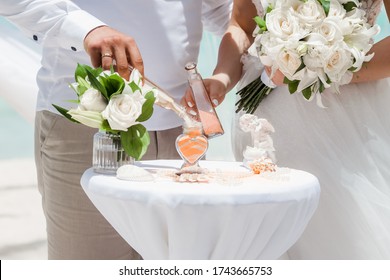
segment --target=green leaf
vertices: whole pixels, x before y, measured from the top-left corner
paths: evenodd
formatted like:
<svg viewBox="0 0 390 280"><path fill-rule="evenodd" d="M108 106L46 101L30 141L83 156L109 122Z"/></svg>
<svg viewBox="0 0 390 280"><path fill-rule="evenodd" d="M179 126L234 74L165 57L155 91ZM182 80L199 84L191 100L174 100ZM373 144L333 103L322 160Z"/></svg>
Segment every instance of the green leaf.
<svg viewBox="0 0 390 280"><path fill-rule="evenodd" d="M144 126L140 124L131 126L127 131L120 131L121 139L121 143L126 153L137 160L140 160L147 150L150 140L148 132Z"/></svg>
<svg viewBox="0 0 390 280"><path fill-rule="evenodd" d="M305 98L305 99L309 100L311 96L312 93L311 86L308 87L303 90L302 89L302 94Z"/></svg>
<svg viewBox="0 0 390 280"><path fill-rule="evenodd" d="M330 8L330 0L318 0L318 1L322 6L324 10L326 15L328 16Z"/></svg>
<svg viewBox="0 0 390 280"><path fill-rule="evenodd" d="M299 80L295 80L291 81L286 78L285 77L285 81L287 79L288 88L290 93L292 94L296 92L300 82ZM286 81L283 82L286 83Z"/></svg>
<svg viewBox="0 0 390 280"><path fill-rule="evenodd" d="M92 86L83 78L79 76L76 81L78 84L77 88L73 90L75 90L79 97L83 95L87 89L88 90ZM73 88L73 85L70 86Z"/></svg>
<svg viewBox="0 0 390 280"><path fill-rule="evenodd" d="M357 69L358 68L353 66L348 69L348 70L352 72L356 72Z"/></svg>
<svg viewBox="0 0 390 280"><path fill-rule="evenodd" d="M262 31L266 31L267 30L266 21L262 18L260 16L256 16L255 18L254 16L254 20L258 26Z"/></svg>
<svg viewBox="0 0 390 280"><path fill-rule="evenodd" d="M107 120L104 120L100 128L100 129L108 132L112 132L112 133L114 132L111 128Z"/></svg>
<svg viewBox="0 0 390 280"><path fill-rule="evenodd" d="M128 84L134 93L135 92L138 90L141 91L141 88L133 81Z"/></svg>
<svg viewBox="0 0 390 280"><path fill-rule="evenodd" d="M106 89L99 81L94 75L93 72L92 72L87 69L86 68L87 75L92 86L94 88L103 94L107 100L109 99Z"/></svg>
<svg viewBox="0 0 390 280"><path fill-rule="evenodd" d="M78 63L76 68L75 71L75 81L79 80L78 79L78 77L85 78L87 75L87 73L85 69L86 69L86 65L82 65Z"/></svg>
<svg viewBox="0 0 390 280"><path fill-rule="evenodd" d="M154 107L153 107L156 97L155 99L154 93L152 90L145 95L146 100L144 103L142 107L142 112L140 116L138 117L136 121L141 122L143 122L147 120L152 116L154 109Z"/></svg>
<svg viewBox="0 0 390 280"><path fill-rule="evenodd" d="M51 105L56 108L58 112L62 114L64 117L73 122L78 123L79 123L78 121L74 120L70 114L68 114L68 110L57 105L53 104Z"/></svg>
<svg viewBox="0 0 390 280"><path fill-rule="evenodd" d="M319 92L322 93L325 89L325 87L322 81L320 79L319 82Z"/></svg>
<svg viewBox="0 0 390 280"><path fill-rule="evenodd" d="M352 2L349 2L342 4L345 10L348 12L352 11L353 9L357 7L357 6L354 2L350 1Z"/></svg>
<svg viewBox="0 0 390 280"><path fill-rule="evenodd" d="M108 99L112 97L111 96L122 93L125 86L125 83L123 79L119 76L115 74L114 75L106 76L101 76L100 79L101 83L104 87L106 90Z"/></svg>
<svg viewBox="0 0 390 280"><path fill-rule="evenodd" d="M295 72L294 74L298 73L298 72L306 67L306 66L303 61L303 59L300 60L302 60L301 64Z"/></svg>
<svg viewBox="0 0 390 280"><path fill-rule="evenodd" d="M76 81L79 85L80 86L87 88L90 88L91 86L85 79L85 78L79 76Z"/></svg>
<svg viewBox="0 0 390 280"><path fill-rule="evenodd" d="M77 64L77 66L75 70L75 81L77 81L77 77L80 77L84 79L88 76L87 71L91 72L95 77L99 76L100 74L103 70L101 67L97 68L92 68L91 66L83 64Z"/></svg>

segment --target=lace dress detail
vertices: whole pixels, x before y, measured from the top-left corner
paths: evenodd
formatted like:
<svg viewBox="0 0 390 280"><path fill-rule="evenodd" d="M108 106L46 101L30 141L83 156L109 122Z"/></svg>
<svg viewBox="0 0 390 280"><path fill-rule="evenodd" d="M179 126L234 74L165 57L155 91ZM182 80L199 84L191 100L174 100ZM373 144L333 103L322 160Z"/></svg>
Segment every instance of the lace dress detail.
<svg viewBox="0 0 390 280"><path fill-rule="evenodd" d="M383 2L383 0L363 0L362 2L361 0L362 7L366 12L366 14L368 22L372 25L376 22L377 16L380 14Z"/></svg>

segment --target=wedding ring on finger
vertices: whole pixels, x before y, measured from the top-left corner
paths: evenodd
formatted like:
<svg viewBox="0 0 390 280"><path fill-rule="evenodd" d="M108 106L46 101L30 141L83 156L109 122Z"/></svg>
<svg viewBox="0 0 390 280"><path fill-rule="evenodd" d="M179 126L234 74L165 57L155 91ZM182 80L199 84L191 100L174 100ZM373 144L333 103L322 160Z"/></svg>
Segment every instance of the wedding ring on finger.
<svg viewBox="0 0 390 280"><path fill-rule="evenodd" d="M101 58L102 56L102 58L107 57L113 58L112 57L114 56L110 53L106 53L102 54Z"/></svg>

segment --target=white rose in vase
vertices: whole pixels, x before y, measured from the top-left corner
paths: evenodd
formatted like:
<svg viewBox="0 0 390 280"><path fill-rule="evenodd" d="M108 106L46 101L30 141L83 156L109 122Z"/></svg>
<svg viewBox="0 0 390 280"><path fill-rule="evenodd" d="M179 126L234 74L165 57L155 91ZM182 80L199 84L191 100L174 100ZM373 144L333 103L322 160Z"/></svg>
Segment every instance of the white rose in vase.
<svg viewBox="0 0 390 280"><path fill-rule="evenodd" d="M146 99L145 99L138 90L136 92L128 94L123 94L112 96L106 108L102 113L103 118L107 120L112 130L116 130L127 131L129 127L139 123L135 120L141 115L142 111L142 106Z"/></svg>
<svg viewBox="0 0 390 280"><path fill-rule="evenodd" d="M88 111L101 112L106 108L107 104L107 102L103 95L97 90L93 88L90 88L84 92L81 96L80 98L79 109L81 110Z"/></svg>

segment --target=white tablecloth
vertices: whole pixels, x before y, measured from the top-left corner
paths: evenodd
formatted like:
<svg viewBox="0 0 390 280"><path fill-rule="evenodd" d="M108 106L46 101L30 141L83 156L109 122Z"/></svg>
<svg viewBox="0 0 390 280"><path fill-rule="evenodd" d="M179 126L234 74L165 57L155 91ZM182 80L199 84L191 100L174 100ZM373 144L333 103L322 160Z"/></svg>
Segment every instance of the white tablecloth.
<svg viewBox="0 0 390 280"><path fill-rule="evenodd" d="M201 161L201 166L212 172L225 172L219 178L206 183L178 183L167 177L147 182L137 182L120 180L113 176L94 173L92 169L88 169L82 177L81 183L86 193L97 208L125 240L146 259L277 259L295 243L302 233L317 207L320 193L319 183L316 177L306 172L295 170L285 169L282 175L268 178L257 175L241 178L235 175L250 172L237 162L223 162ZM182 161L160 160L139 162L138 165L155 170L162 170L181 167Z"/></svg>

